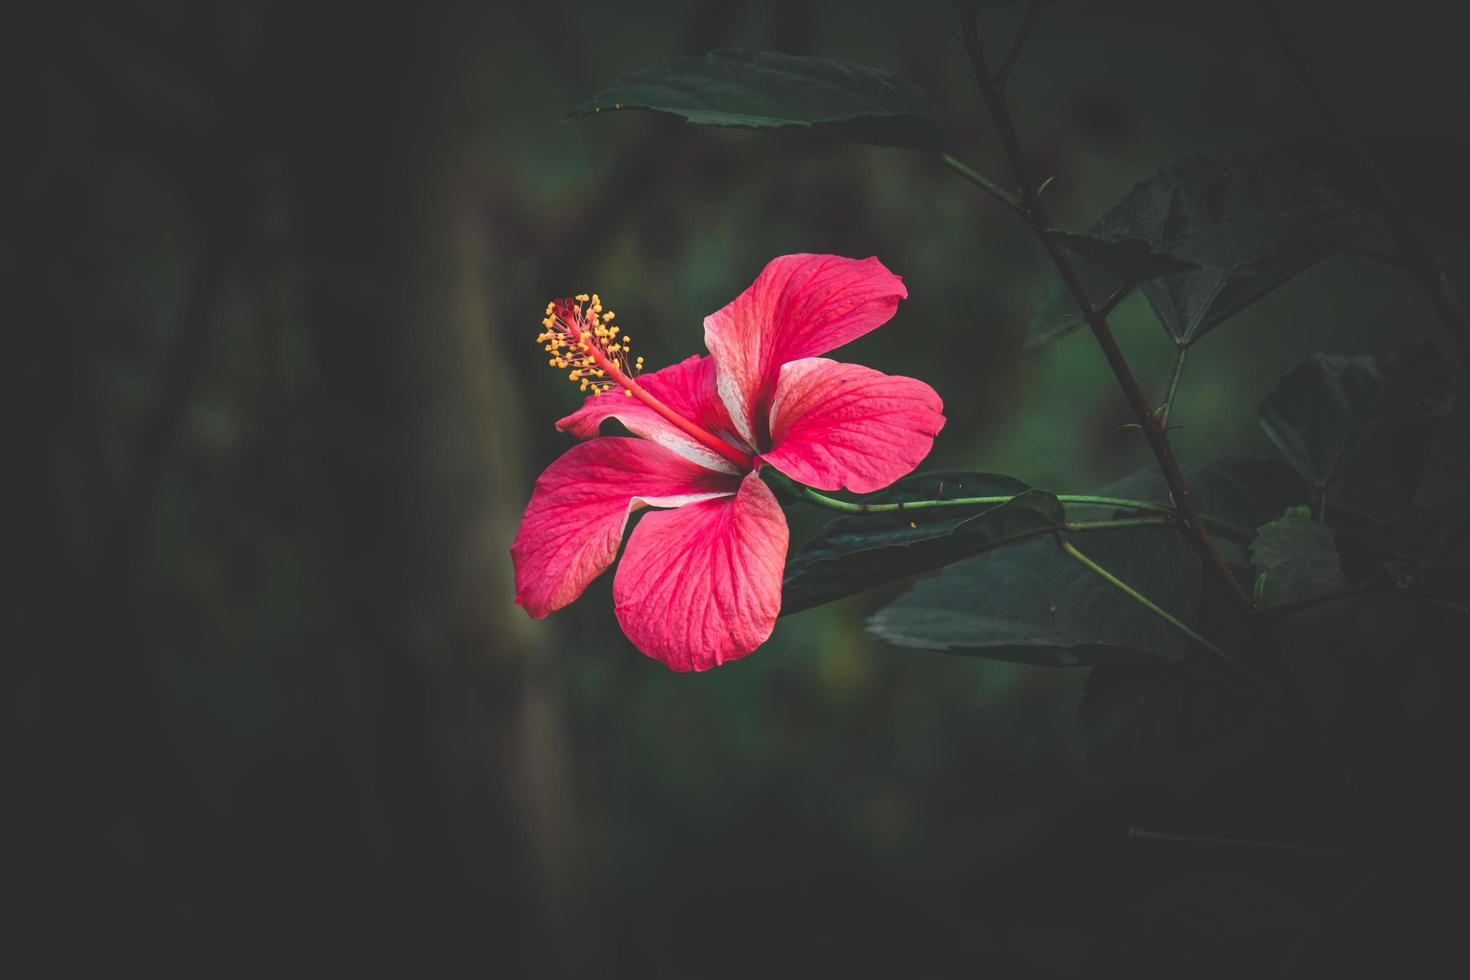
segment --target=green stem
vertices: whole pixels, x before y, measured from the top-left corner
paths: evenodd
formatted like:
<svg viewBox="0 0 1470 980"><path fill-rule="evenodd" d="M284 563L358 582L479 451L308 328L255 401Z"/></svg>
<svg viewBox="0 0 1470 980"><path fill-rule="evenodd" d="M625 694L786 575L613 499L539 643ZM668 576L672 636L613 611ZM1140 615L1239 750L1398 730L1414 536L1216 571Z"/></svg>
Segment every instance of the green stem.
<svg viewBox="0 0 1470 980"><path fill-rule="evenodd" d="M1173 523L1173 519L1168 517L1147 517L1143 518L1132 518L1087 522L1076 522L1070 521L1064 522L1063 530L1067 532L1086 532L1141 527L1170 527Z"/></svg>
<svg viewBox="0 0 1470 980"><path fill-rule="evenodd" d="M1173 515L1174 510L1166 505L1124 498L1106 496L1063 494L1056 497L1062 504L1070 504L1107 507L1142 511L1153 513Z"/></svg>
<svg viewBox="0 0 1470 980"><path fill-rule="evenodd" d="M1044 0L1031 0L1017 33L1007 53L996 74L996 85L1003 90L1019 59L1021 53L1038 23Z"/></svg>
<svg viewBox="0 0 1470 980"><path fill-rule="evenodd" d="M1181 343L1177 347L1170 379L1163 404L1160 413L1160 424L1167 430L1168 424L1183 372L1189 346Z"/></svg>
<svg viewBox="0 0 1470 980"><path fill-rule="evenodd" d="M1265 689L1271 690L1270 685L1231 656L1135 589L1081 552L1068 541L1059 540L1059 546L1064 553L1128 596L1158 617L1181 632Z"/></svg>
<svg viewBox="0 0 1470 980"><path fill-rule="evenodd" d="M1019 200L1012 194L992 181L976 172L948 153L941 153L938 159L952 170L996 199L1016 214L1024 216L1025 212Z"/></svg>
<svg viewBox="0 0 1470 980"><path fill-rule="evenodd" d="M923 500L879 504L850 502L827 496L807 487L799 487L800 498L809 503L843 513L885 513L929 509L943 507L997 505L1006 504L1018 495L1009 495ZM1063 504L1109 507L1165 515L1173 514L1172 509L1164 505L1131 499L1089 495L1065 495L1057 495L1056 499Z"/></svg>
<svg viewBox="0 0 1470 980"><path fill-rule="evenodd" d="M796 487L799 498L808 503L845 514L886 513L957 506L993 506L1009 502L1015 496L995 496L913 501L879 504L852 502L830 497L806 487ZM1059 494L1055 498L1065 505L1102 507L1125 510L1131 510L1173 518L1178 518L1178 512L1169 505L1118 497L1072 494ZM1241 543L1249 543L1254 536L1207 518L1201 518L1212 532L1224 538Z"/></svg>

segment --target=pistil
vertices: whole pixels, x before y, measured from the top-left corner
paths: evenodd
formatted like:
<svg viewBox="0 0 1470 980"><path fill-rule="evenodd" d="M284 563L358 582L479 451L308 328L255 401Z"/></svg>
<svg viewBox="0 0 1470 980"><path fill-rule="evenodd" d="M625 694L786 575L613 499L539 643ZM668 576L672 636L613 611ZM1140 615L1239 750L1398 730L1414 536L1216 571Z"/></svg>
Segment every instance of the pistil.
<svg viewBox="0 0 1470 980"><path fill-rule="evenodd" d="M753 458L672 409L636 382L635 375L642 367L643 359L629 354L630 338L611 322L616 318L612 311L604 312L599 296L579 293L576 297L554 301L547 306L546 317L542 322L545 331L537 338L551 356L549 365L569 370L568 379L579 383L580 390L601 394L609 392L615 384L623 389L626 396L636 398L688 436L744 471L754 468Z"/></svg>

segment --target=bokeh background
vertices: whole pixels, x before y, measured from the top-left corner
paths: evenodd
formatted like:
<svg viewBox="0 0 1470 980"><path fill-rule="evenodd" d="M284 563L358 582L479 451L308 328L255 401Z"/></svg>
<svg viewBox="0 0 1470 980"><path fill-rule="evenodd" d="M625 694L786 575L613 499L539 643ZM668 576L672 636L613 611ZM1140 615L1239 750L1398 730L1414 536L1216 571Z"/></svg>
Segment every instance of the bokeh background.
<svg viewBox="0 0 1470 980"><path fill-rule="evenodd" d="M953 10L942 2L444 3L390 5L135 2L32 9L8 35L16 98L5 212L12 459L17 622L5 673L8 926L57 962L84 955L192 964L207 973L256 961L353 967L458 965L504 975L1086 975L1098 923L1148 935L1153 883L1174 863L1207 860L1127 838L1123 796L1084 768L1075 715L1084 675L887 647L862 628L892 590L791 616L751 658L704 675L676 675L638 654L616 628L607 576L570 609L536 623L515 607L508 547L536 474L570 444L552 426L579 398L533 343L550 297L598 290L655 368L701 349L701 319L748 285L769 257L798 250L881 257L911 291L892 323L843 351L843 358L928 380L944 397L949 423L927 465L1004 472L1040 486L1080 493L1136 470L1150 459L1097 349L1081 334L1023 358L1021 340L1049 269L1023 226L931 159L793 134L708 130L637 112L562 123L563 113L623 72L720 46L765 48L861 61L912 77L933 95L959 158L1000 179L1005 166L968 75ZM1247 3L1057 2L1046 13L1010 84L1013 105L1057 221L1083 228L1137 181L1188 153L1259 147L1323 128ZM1255 408L1283 372L1314 351L1374 351L1436 330L1427 305L1394 268L1342 255L1295 279L1196 347L1173 418L1180 455L1270 454ZM1348 117L1361 128L1462 134L1468 85L1443 4L1356 5L1296 2ZM1144 383L1162 392L1171 346L1138 297L1114 321ZM1430 233L1464 296L1470 292L1463 235ZM1304 869L1313 889L1345 887L1340 869ZM1022 8L986 15L1003 45ZM794 542L823 515L792 511Z"/></svg>

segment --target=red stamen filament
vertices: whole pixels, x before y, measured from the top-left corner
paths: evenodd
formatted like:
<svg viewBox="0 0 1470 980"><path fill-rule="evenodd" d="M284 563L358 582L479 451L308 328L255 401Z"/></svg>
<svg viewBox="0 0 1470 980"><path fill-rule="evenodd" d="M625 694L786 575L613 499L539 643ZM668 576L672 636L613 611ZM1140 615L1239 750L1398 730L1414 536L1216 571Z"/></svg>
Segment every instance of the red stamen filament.
<svg viewBox="0 0 1470 980"><path fill-rule="evenodd" d="M629 365L627 336L619 340L616 327L611 326L612 313L603 314L599 297L581 294L575 300L565 299L550 304L543 325L548 329L539 339L550 342L546 348L553 355L553 366L574 366L570 379L581 381L584 388L604 393L611 386L599 379L608 378L694 440L746 472L754 467L753 458L675 411L638 384L631 374L643 361L639 357ZM569 343L559 343L555 333L561 333Z"/></svg>

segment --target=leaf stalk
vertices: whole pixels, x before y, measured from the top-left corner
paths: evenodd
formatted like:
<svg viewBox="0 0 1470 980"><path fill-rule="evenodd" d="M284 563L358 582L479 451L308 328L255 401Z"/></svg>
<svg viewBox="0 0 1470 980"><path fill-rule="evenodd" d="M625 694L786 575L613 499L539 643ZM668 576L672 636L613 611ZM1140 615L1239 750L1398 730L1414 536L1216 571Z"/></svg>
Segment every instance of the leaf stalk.
<svg viewBox="0 0 1470 980"><path fill-rule="evenodd" d="M1014 213L1024 217L1025 213L1019 200L1012 194L994 182L973 170L949 153L940 153L939 160L962 177L992 196Z"/></svg>
<svg viewBox="0 0 1470 980"><path fill-rule="evenodd" d="M1144 607L1156 616L1214 654L1233 668L1267 691L1274 690L1269 684L1230 655L1163 608L1084 554L1069 542L1059 539L1058 544L1064 553Z"/></svg>

